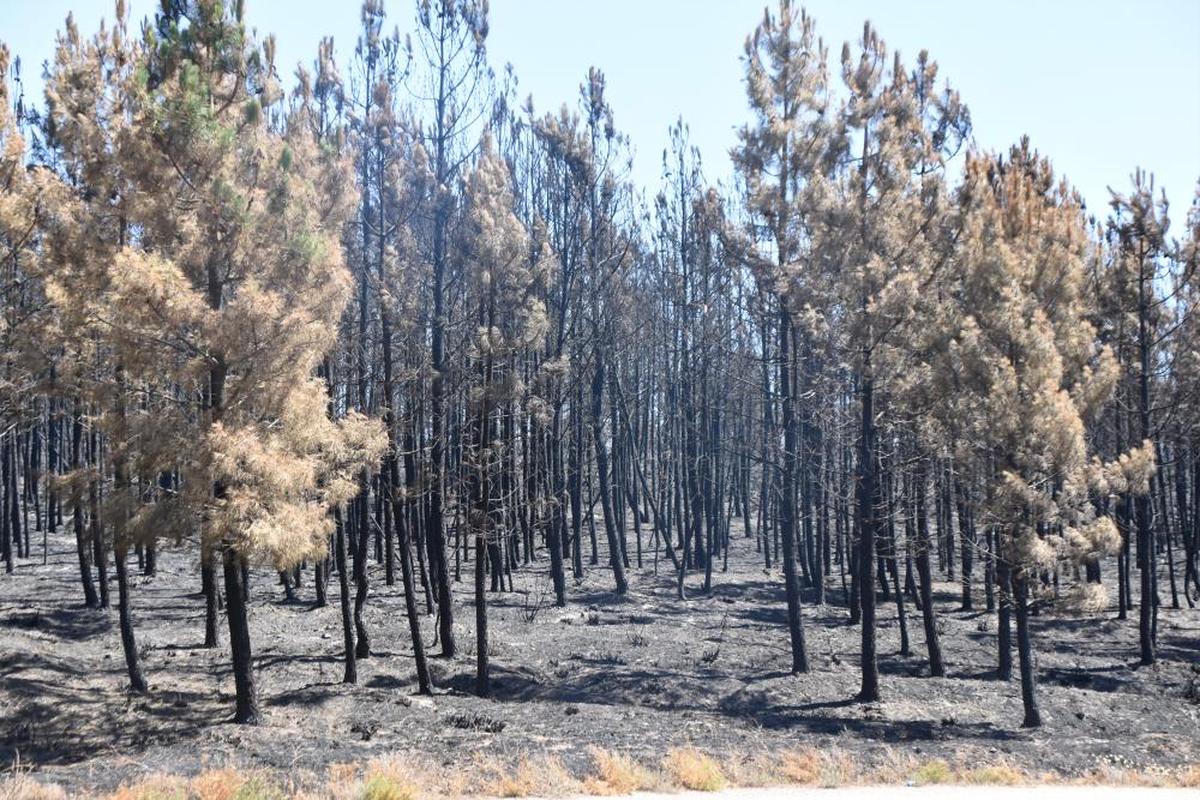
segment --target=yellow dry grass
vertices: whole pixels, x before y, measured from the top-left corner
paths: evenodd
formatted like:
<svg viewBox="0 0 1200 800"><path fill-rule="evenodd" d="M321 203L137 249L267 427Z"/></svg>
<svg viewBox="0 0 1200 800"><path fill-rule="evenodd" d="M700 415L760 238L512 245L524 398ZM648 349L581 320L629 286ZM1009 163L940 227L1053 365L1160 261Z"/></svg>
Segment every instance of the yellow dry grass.
<svg viewBox="0 0 1200 800"><path fill-rule="evenodd" d="M692 746L673 749L667 753L662 762L663 768L673 781L681 788L697 791L717 791L725 787L728 782L719 764L712 758Z"/></svg>
<svg viewBox="0 0 1200 800"><path fill-rule="evenodd" d="M1135 769L1106 763L1069 778L1052 772L1030 774L1007 760L984 762L963 755L953 760L917 757L902 750L876 751L869 766L852 754L833 748L803 748L774 753L733 753L720 760L691 746L671 749L658 765L649 765L628 754L596 747L591 749L591 765L582 775L573 774L553 755L534 755L503 763L482 758L449 766L414 756L399 756L357 764L339 764L329 767L325 775L292 775L284 784L267 773L226 768L208 770L192 778L154 774L110 792L104 800L444 800L463 797L560 797L569 795L618 796L640 791L682 789L710 792L733 786L791 785L829 787L872 784L1042 785L1068 783L1077 785L1200 788L1200 765L1166 768ZM0 800L68 800L73 797L100 798L94 793L70 794L58 785L37 781L26 768L16 768L0 778Z"/></svg>
<svg viewBox="0 0 1200 800"><path fill-rule="evenodd" d="M18 770L0 779L0 800L66 800L67 794L62 788L52 784L43 784L30 777L25 773Z"/></svg>
<svg viewBox="0 0 1200 800"><path fill-rule="evenodd" d="M588 795L624 795L640 790L646 790L657 788L659 783L653 774L633 758L626 754L612 751L593 746L590 751L594 766L594 773L586 776L583 782L583 790Z"/></svg>
<svg viewBox="0 0 1200 800"><path fill-rule="evenodd" d="M478 784L477 794L507 798L518 798L536 796L558 796L580 791L581 785L555 756L539 756L531 758L523 757L510 766L499 764L482 764L482 779Z"/></svg>

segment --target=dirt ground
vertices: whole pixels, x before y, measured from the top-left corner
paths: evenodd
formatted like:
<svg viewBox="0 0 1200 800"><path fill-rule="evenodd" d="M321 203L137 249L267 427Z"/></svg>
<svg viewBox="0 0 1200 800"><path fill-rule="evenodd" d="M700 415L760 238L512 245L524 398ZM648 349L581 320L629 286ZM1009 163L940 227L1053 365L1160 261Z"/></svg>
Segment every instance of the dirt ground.
<svg viewBox="0 0 1200 800"><path fill-rule="evenodd" d="M1034 618L1044 728L1022 731L1019 686L994 680L995 616L982 611L960 613L957 585L939 585L939 610L948 678L927 678L920 619L909 606L913 655L901 658L894 604L879 607L883 703L864 705L851 701L858 687L858 628L849 625L840 587L829 589L829 604L804 608L812 672L791 676L781 579L764 573L750 540L735 538L728 572L715 572L712 593L701 593L702 575L689 576L689 600L676 601L669 570L631 569L629 595L617 599L604 566L589 567L584 581L570 586L568 608L553 608L544 561L517 574L515 592L490 595L494 698L473 697L474 632L468 568L456 588L458 659L432 659L436 696L418 698L399 585L387 587L374 564L367 619L376 652L359 666L359 685L341 685L341 634L335 580L330 583L330 606L314 609L310 572L295 603L288 603L269 570L255 571L250 622L265 724L253 729L231 724L233 684L226 647L203 649L203 602L192 550L162 552L156 577L136 577L133 598L138 640L151 692L143 697L128 695L115 613L81 608L72 540L51 536L49 565L26 561L0 583L0 761L34 767L36 775L77 790L106 789L153 772L191 773L224 765L319 772L332 764L418 751L449 765L469 760L555 754L568 766L583 764L592 744L656 762L670 747L689 743L714 753L766 753L800 746L835 747L869 762L897 749L931 758L1014 762L1033 774L1048 769L1070 776L1105 764L1118 768L1175 767L1200 761L1200 611L1162 609L1159 624L1160 664L1138 669L1136 618L1118 622L1112 612L1091 619L1047 611ZM423 617L427 643L433 639L434 617Z"/></svg>

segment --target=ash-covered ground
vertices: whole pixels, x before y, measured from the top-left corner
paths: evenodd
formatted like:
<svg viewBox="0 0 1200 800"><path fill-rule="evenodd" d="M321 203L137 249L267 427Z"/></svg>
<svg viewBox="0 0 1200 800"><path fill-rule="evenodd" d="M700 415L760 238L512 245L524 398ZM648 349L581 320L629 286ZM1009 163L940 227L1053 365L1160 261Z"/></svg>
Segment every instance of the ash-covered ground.
<svg viewBox="0 0 1200 800"><path fill-rule="evenodd" d="M314 609L311 571L291 604L269 569L254 572L250 626L265 724L252 728L231 724L233 684L226 647L203 649L203 606L193 549L160 552L158 575L134 578L133 607L149 695L129 695L114 611L82 608L72 539L51 536L49 565L36 556L0 581L0 760L32 766L38 776L76 790L106 789L153 772L189 773L225 765L320 773L332 764L417 752L447 764L549 753L583 770L593 744L656 763L671 746L689 744L725 756L831 746L869 762L897 749L931 758L1014 762L1030 772L1077 774L1106 763L1121 768L1173 767L1200 761L1200 610L1160 610L1158 665L1138 668L1136 615L1119 622L1114 611L1084 618L1046 608L1034 619L1044 728L1023 731L1018 683L995 681L995 615L983 611L982 586L973 612L959 612L958 585L939 584L938 607L948 678L928 678L919 612L908 605L912 654L901 658L895 604L880 603L880 636L883 703L857 704L859 628L849 625L842 589L831 578L827 604L803 609L812 672L792 676L781 579L764 572L751 540L734 538L727 572L716 570L712 592L701 592L702 575L688 576L688 600L676 600L669 562L630 571L630 593L616 598L603 560L570 588L567 608L554 608L544 561L516 572L514 592L490 594L492 699L474 697L474 631L469 568L455 587L459 658L430 660L437 689L433 698L418 697L400 586L385 586L382 569L373 564L367 617L375 652L359 665L359 685L343 685L337 581L329 582L330 605ZM433 641L434 616L423 616L427 645Z"/></svg>

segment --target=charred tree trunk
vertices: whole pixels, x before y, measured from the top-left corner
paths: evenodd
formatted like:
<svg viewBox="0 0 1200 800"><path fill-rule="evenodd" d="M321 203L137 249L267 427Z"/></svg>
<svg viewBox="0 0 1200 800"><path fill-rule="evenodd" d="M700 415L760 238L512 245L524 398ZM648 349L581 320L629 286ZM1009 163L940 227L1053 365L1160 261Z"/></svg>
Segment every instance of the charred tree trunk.
<svg viewBox="0 0 1200 800"><path fill-rule="evenodd" d="M796 460L798 443L797 426L790 372L792 358L790 347L792 328L790 313L781 305L779 317L779 388L781 396L782 419L784 438L780 507L785 593L789 634L791 643L792 673L805 673L809 669L801 611L801 592L796 560Z"/></svg>
<svg viewBox="0 0 1200 800"><path fill-rule="evenodd" d="M248 620L247 592L244 580L242 558L232 546L227 545L222 548L222 554L227 613L236 695L235 723L257 725L261 720L253 671L251 643Z"/></svg>

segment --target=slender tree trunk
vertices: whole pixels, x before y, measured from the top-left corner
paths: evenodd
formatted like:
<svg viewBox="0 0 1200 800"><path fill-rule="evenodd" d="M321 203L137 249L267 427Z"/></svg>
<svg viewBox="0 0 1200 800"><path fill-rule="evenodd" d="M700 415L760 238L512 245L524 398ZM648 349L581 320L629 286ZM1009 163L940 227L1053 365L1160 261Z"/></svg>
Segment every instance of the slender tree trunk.
<svg viewBox="0 0 1200 800"><path fill-rule="evenodd" d="M805 673L809 670L801 609L801 592L796 560L796 459L798 443L797 426L790 373L792 359L790 345L792 326L789 312L782 306L782 299L779 320L779 380L784 438L784 451L782 455L782 497L780 502L785 592L789 633L791 644L793 673Z"/></svg>
<svg viewBox="0 0 1200 800"><path fill-rule="evenodd" d="M628 583L625 574L623 559L615 525L609 476L608 450L604 438L603 397L606 370L604 359L598 348L592 353L595 360L591 394L591 417L592 437L599 483L599 491L603 514L610 566L613 574L616 595L624 595L628 590Z"/></svg>
<svg viewBox="0 0 1200 800"><path fill-rule="evenodd" d="M1008 557L1002 544L997 563L998 589L998 659L997 676L1000 680L1009 681L1012 676L1011 632L1012 590L1011 569L1008 562Z"/></svg>
<svg viewBox="0 0 1200 800"><path fill-rule="evenodd" d="M101 608L110 608L107 548L105 541L103 525L100 513L99 485L95 479L89 480L88 495L89 530L93 551L93 562L97 569L97 579ZM90 450L91 462L99 469L100 459L97 433L93 430L90 440Z"/></svg>
<svg viewBox="0 0 1200 800"><path fill-rule="evenodd" d="M945 673L937 625L936 612L933 600L931 566L929 554L931 546L928 524L926 490L927 478L923 466L918 468L914 481L916 513L917 543L916 565L919 578L919 589L924 629L930 665L930 673L932 677L943 677Z"/></svg>
<svg viewBox="0 0 1200 800"><path fill-rule="evenodd" d="M118 609L120 634L131 690L136 693L143 693L147 691L147 685L141 670L139 654L135 638L130 603L130 597L126 559L126 545L119 541L114 544L114 554L118 588Z"/></svg>
<svg viewBox="0 0 1200 800"><path fill-rule="evenodd" d="M220 593L216 575L215 554L211 546L202 542L201 549L201 570L202 588L205 599L205 633L204 648L216 648L219 643L218 625Z"/></svg>
<svg viewBox="0 0 1200 800"><path fill-rule="evenodd" d="M550 557L550 570L556 606L566 607L565 586L564 542L566 527L566 489L563 478L562 451L562 402L556 406L552 422L549 460L550 482L556 502L552 506L546 532L546 542Z"/></svg>
<svg viewBox="0 0 1200 800"><path fill-rule="evenodd" d="M339 603L342 622L344 649L344 664L343 683L353 684L357 682L357 663L355 641L355 633L351 600L346 535L342 512L339 508L334 510L335 518L335 558L339 581Z"/></svg>
<svg viewBox="0 0 1200 800"><path fill-rule="evenodd" d="M353 616L355 625L356 641L356 657L360 660L369 658L371 653L371 643L364 617L364 609L369 593L369 580L367 566L370 540L369 487L370 483L365 469L360 478L360 493L354 502L357 524L353 565L355 588Z"/></svg>
<svg viewBox="0 0 1200 800"><path fill-rule="evenodd" d="M859 543L858 560L861 626L862 680L858 699L863 702L875 702L880 699L876 645L876 604L873 572L875 568L875 512L876 494L875 433L873 380L870 375L870 351L863 348L864 368L860 381L861 422L858 467Z"/></svg>
<svg viewBox="0 0 1200 800"><path fill-rule="evenodd" d="M1016 612L1017 632L1022 698L1024 710L1023 728L1040 727L1042 721L1036 698L1036 665L1029 619L1028 596L1028 578L1025 569L1015 570L1012 579Z"/></svg>
<svg viewBox="0 0 1200 800"><path fill-rule="evenodd" d="M1135 497L1135 516L1137 529L1140 578L1139 639L1141 665L1153 665L1157 659L1154 631L1157 614L1156 559L1153 536L1153 512L1151 494L1147 492ZM1138 377L1138 412L1142 442L1149 442L1152 438L1150 397L1151 347L1148 315L1149 311L1148 280L1145 267L1146 258L1143 253L1139 262L1139 317L1138 340L1140 367Z"/></svg>
<svg viewBox="0 0 1200 800"><path fill-rule="evenodd" d="M227 545L222 548L222 554L227 613L236 696L235 723L257 725L261 720L252 662L251 642L248 621L247 592L244 580L242 558L232 546Z"/></svg>
<svg viewBox="0 0 1200 800"><path fill-rule="evenodd" d="M84 525L81 489L76 482L72 489L71 495L72 505L73 527L86 607L92 608L99 607L99 599L93 579L90 555ZM71 460L72 470L82 470L83 462L82 454L83 432L82 419L78 401L76 400L72 423Z"/></svg>

